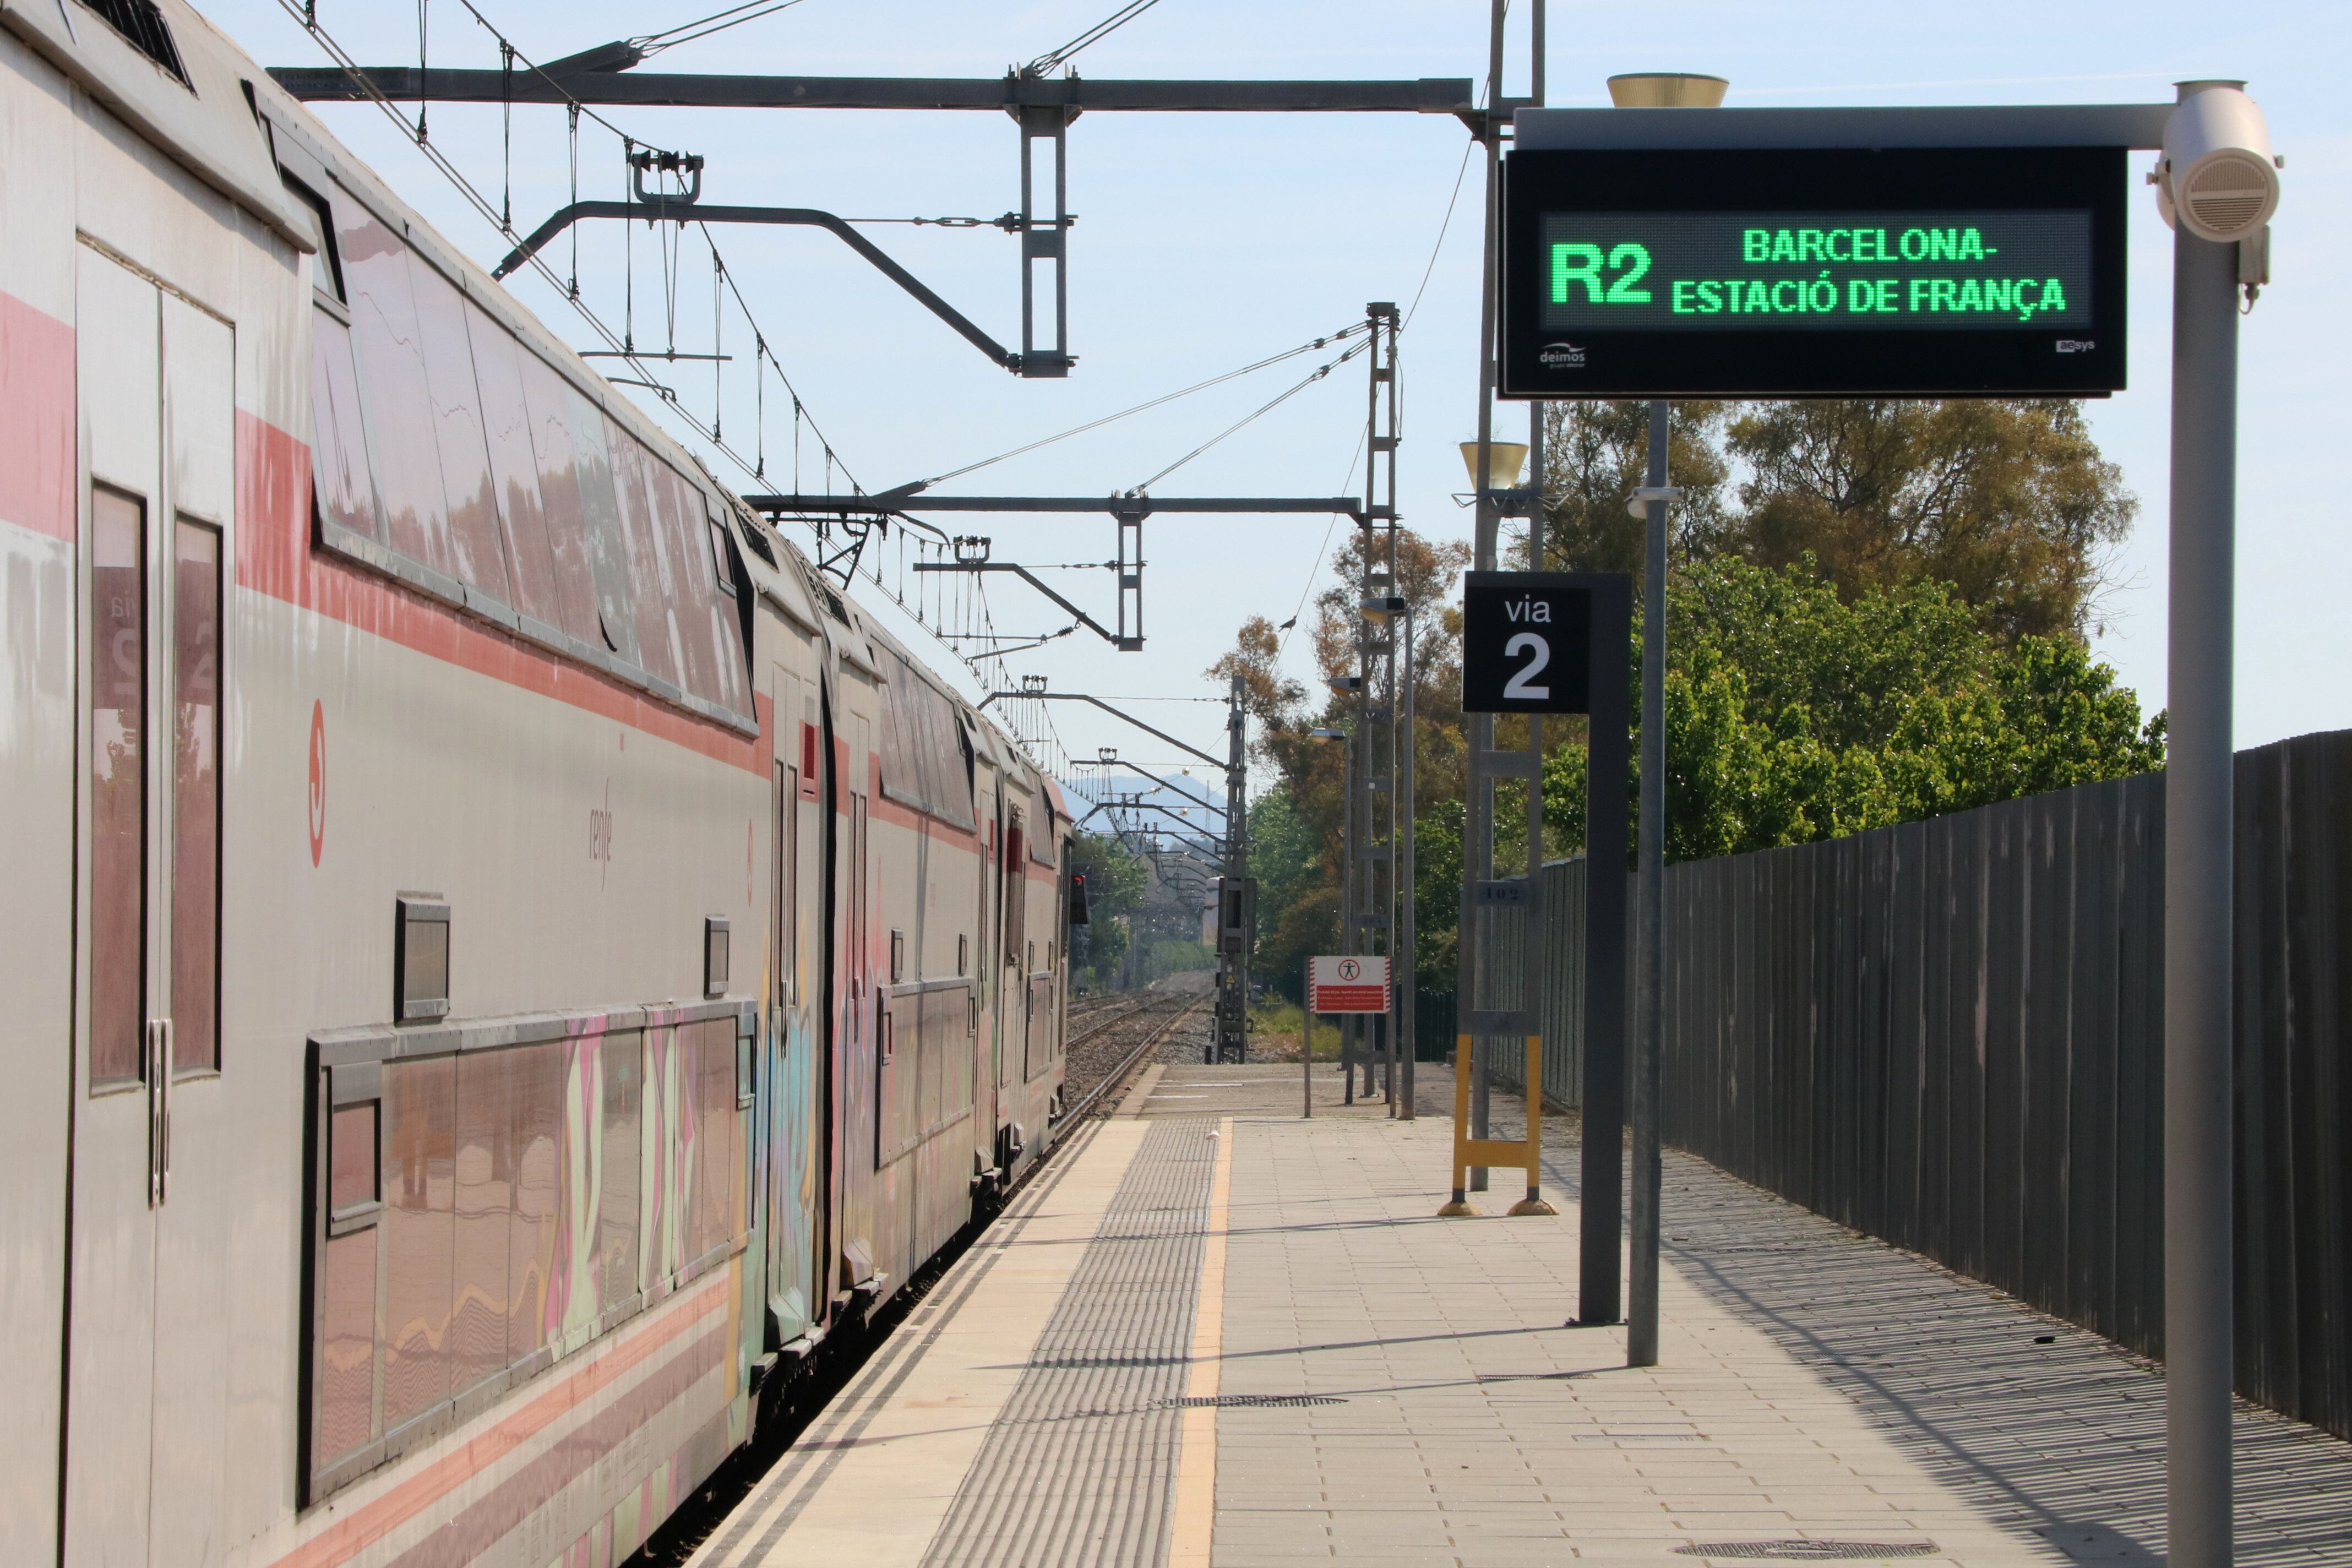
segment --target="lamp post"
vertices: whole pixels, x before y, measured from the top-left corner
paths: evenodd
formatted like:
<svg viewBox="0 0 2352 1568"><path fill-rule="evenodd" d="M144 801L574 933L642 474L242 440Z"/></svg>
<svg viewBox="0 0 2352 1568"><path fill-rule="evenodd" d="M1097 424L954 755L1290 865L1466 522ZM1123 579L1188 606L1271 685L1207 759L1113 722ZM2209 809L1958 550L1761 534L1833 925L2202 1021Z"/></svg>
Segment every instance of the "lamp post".
<svg viewBox="0 0 2352 1568"><path fill-rule="evenodd" d="M1330 725L1310 729L1309 738L1343 746L1343 783L1347 798L1343 809L1343 893L1341 914L1343 952L1348 951L1347 939L1352 903L1348 891L1352 886L1349 874L1353 861L1353 749L1349 732ZM1302 1026L1301 1049L1307 1112L1311 1116L1312 1091L1311 1083L1312 985L1311 972L1302 996ZM1343 1103L1353 1103L1353 1070L1345 1020L1338 1026L1343 1084ZM1337 691L1348 682L1336 679L1330 683Z"/></svg>
<svg viewBox="0 0 2352 1568"><path fill-rule="evenodd" d="M1396 731L1400 737L1392 847L1398 922L1391 938L1391 1117L1414 1121L1413 1067L1416 1047L1417 962L1414 873L1414 722L1413 614L1410 600L1401 594L1368 596L1360 608L1366 620L1401 623L1401 677L1398 698L1403 714Z"/></svg>
<svg viewBox="0 0 2352 1568"><path fill-rule="evenodd" d="M1495 751L1495 721L1490 713L1469 716L1469 763L1464 846L1464 881L1458 913L1456 1002L1457 1017L1467 1018L1478 1005L1480 971L1475 931L1480 917L1473 891L1475 885L1494 876L1493 774L1482 771L1481 760ZM1495 568L1494 532L1507 507L1523 497L1515 489L1533 443L1494 442L1489 427L1482 439L1459 443L1480 516L1480 569ZM1455 1072L1470 1074L1471 1137L1481 1141L1489 1137L1491 1100L1490 1052L1483 1037L1471 1034L1471 1061L1455 1061ZM1486 1191L1489 1177L1486 1167L1473 1166L1468 1174L1468 1191ZM1531 405L1531 437L1540 434L1540 405ZM1530 1108L1539 1106L1540 1086L1528 1086ZM1539 721L1530 717L1531 740Z"/></svg>
<svg viewBox="0 0 2352 1568"><path fill-rule="evenodd" d="M1633 1151L1628 1322L1628 1365L1654 1365L1658 1361L1659 1205L1662 1197L1661 1098L1663 1089L1664 746L1664 691L1667 650L1667 510L1677 494L1667 486L1670 407L1665 400L1650 402L1646 478L1628 506L1645 524L1643 626L1643 646L1638 844L1637 1024L1632 1089ZM1621 109L1719 107L1728 86L1725 78L1694 73L1643 72L1614 75L1607 80L1612 104Z"/></svg>

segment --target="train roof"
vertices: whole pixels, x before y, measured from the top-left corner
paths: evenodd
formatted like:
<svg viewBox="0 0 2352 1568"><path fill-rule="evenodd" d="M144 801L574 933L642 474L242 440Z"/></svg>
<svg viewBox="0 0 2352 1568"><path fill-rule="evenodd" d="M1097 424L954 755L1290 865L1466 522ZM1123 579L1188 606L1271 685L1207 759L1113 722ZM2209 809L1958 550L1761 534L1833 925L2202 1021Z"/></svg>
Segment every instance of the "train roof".
<svg viewBox="0 0 2352 1568"><path fill-rule="evenodd" d="M0 0L0 21L163 152L299 250L315 255L321 244L317 212L284 184L287 174L315 187L328 175L616 422L721 498L748 546L746 564L763 600L807 630L827 636L850 660L877 679L887 679L870 645L877 639L943 693L993 750L999 765L1052 784L997 723L942 681L820 575L803 552L757 516L698 458L599 373L457 246L447 240L236 44L184 0L152 0L152 25L136 37L119 30L95 11L54 1ZM820 605L830 609L842 632L830 631Z"/></svg>

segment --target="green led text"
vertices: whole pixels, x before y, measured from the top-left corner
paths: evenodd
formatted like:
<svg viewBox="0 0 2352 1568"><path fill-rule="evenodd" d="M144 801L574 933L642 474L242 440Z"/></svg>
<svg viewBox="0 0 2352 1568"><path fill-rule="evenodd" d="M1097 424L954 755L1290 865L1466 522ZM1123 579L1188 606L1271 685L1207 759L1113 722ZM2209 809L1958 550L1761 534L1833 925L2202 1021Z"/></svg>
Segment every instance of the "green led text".
<svg viewBox="0 0 2352 1568"><path fill-rule="evenodd" d="M1620 243L1606 252L1605 268L1619 274L1603 285L1604 251L1601 246L1566 241L1552 246L1550 300L1556 304L1568 302L1570 284L1582 286L1585 304L1649 304L1654 300L1650 289L1635 287L1653 264L1648 248L1634 243Z"/></svg>
<svg viewBox="0 0 2352 1568"><path fill-rule="evenodd" d="M1866 314L2012 314L2022 322L2043 311L2063 311L2068 304L2060 279L1917 278L1847 279L1843 287L1825 271L1815 279L1676 279L1670 291L1671 310L1684 315L1838 313Z"/></svg>
<svg viewBox="0 0 2352 1568"><path fill-rule="evenodd" d="M1981 260L1998 253L1997 247L1987 247L1976 227L1924 229L1914 227L1905 229L1891 244L1885 228L1774 229L1750 228L1742 231L1742 260L1751 263L1848 263Z"/></svg>

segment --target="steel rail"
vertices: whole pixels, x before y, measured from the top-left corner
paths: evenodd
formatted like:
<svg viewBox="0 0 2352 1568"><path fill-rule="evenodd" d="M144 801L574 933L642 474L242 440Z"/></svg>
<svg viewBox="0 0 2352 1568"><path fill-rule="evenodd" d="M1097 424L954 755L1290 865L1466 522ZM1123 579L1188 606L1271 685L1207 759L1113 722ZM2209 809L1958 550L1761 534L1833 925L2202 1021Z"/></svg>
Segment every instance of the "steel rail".
<svg viewBox="0 0 2352 1568"><path fill-rule="evenodd" d="M1082 1121L1112 1088L1119 1084L1176 1026L1208 1005L1212 998L1203 994L1149 1034L1144 1040L1085 1095L1070 1105L1049 1126L1048 1156L1058 1144L1061 1131Z"/></svg>

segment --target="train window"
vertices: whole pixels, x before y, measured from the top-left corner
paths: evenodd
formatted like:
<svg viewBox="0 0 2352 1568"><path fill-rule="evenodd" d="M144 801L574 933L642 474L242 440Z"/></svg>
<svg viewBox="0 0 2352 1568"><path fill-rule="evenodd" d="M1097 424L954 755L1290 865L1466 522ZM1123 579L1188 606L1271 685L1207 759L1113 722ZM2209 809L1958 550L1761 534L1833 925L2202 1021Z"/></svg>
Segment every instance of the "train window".
<svg viewBox="0 0 2352 1568"><path fill-rule="evenodd" d="M349 325L321 307L313 310L312 456L314 502L323 521L375 542L383 543Z"/></svg>
<svg viewBox="0 0 2352 1568"><path fill-rule="evenodd" d="M970 768L960 742L961 725L954 705L906 659L887 647L878 650L887 676L883 694L883 791L891 797L959 827L969 829L975 824Z"/></svg>
<svg viewBox="0 0 2352 1568"><path fill-rule="evenodd" d="M455 285L413 251L407 262L419 331L433 437L446 510L449 567L467 588L504 605L512 598L480 405L481 399L466 320L467 304Z"/></svg>
<svg viewBox="0 0 2352 1568"><path fill-rule="evenodd" d="M173 675L175 718L171 953L174 1065L177 1071L209 1071L219 1068L218 1007L220 849L221 639L222 577L221 535L217 528L183 517L176 521L173 550Z"/></svg>
<svg viewBox="0 0 2352 1568"><path fill-rule="evenodd" d="M580 635L563 603L534 444L534 417L524 378L524 352L516 339L469 301L465 313L476 374L480 386L480 405L498 511L512 568L512 608L547 626ZM562 443L569 459L568 436Z"/></svg>
<svg viewBox="0 0 2352 1568"><path fill-rule="evenodd" d="M704 951L704 990L706 995L715 996L723 994L729 984L730 931L729 920L725 917L706 918Z"/></svg>
<svg viewBox="0 0 2352 1568"><path fill-rule="evenodd" d="M641 1030L601 1032L602 1013L556 1021L552 1037L510 1044L503 1023L430 1057L404 1057L389 1031L368 1044L387 1057L352 1062L349 1042L321 1088L329 1107L312 1220L317 1290L308 1352L315 1405L305 1494L315 1501L452 1423L467 1407L467 1394L504 1374L525 1379L585 1345L668 1289L724 1262L745 1230L743 1111L756 1065L744 1059L746 1015L729 1004L699 1004L701 1014Z"/></svg>
<svg viewBox="0 0 2352 1568"><path fill-rule="evenodd" d="M299 199L312 209L320 223L320 247L313 264L314 291L339 303L345 303L346 297L331 209L325 196L312 187L281 170L282 184Z"/></svg>
<svg viewBox="0 0 2352 1568"><path fill-rule="evenodd" d="M457 1121L456 1057L445 1056L390 1065L385 1070L382 1172L384 1211L378 1226L388 1254L383 1309L382 1419L390 1431L448 1396L451 1353L447 1327L453 1315L454 1211L453 1170Z"/></svg>
<svg viewBox="0 0 2352 1568"><path fill-rule="evenodd" d="M148 590L145 546L145 507L140 500L108 489L92 489L89 756L91 760L89 1081L93 1089L139 1079L142 1072L147 910L144 858L147 801L146 734Z"/></svg>
<svg viewBox="0 0 2352 1568"><path fill-rule="evenodd" d="M731 575L721 563L715 575L710 564L710 522L707 498L675 468L648 452L644 458L665 546L673 563L674 584L667 601L680 640L680 679L687 690L710 703L732 709L741 707L741 619L733 602ZM717 589L722 578L730 593L723 598Z"/></svg>
<svg viewBox="0 0 2352 1568"><path fill-rule="evenodd" d="M602 1307L609 1312L639 1292L641 1262L639 1194L642 1173L641 1122L644 1095L644 1048L642 1033L631 1031L605 1036L600 1047L604 1126L598 1232L603 1270Z"/></svg>
<svg viewBox="0 0 2352 1568"><path fill-rule="evenodd" d="M720 592L731 597L736 594L727 556L728 547L724 525L712 519L708 524L715 582Z"/></svg>
<svg viewBox="0 0 2352 1568"><path fill-rule="evenodd" d="M648 674L673 686L681 686L677 646L677 628L668 607L676 587L672 563L662 547L646 470L652 459L608 416L606 434L621 531L635 602L636 663Z"/></svg>
<svg viewBox="0 0 2352 1568"><path fill-rule="evenodd" d="M579 394L535 353L519 352L517 356L551 563L560 614L553 622L572 637L592 645L602 643L598 609L599 590L586 535L581 447L575 434L574 405L585 405Z"/></svg>
<svg viewBox="0 0 2352 1568"><path fill-rule="evenodd" d="M394 963L396 991L394 1018L401 1023L440 1018L449 1012L450 906L434 895L403 895L398 898Z"/></svg>
<svg viewBox="0 0 2352 1568"><path fill-rule="evenodd" d="M323 544L541 644L637 680L660 698L707 715L753 719L746 670L751 636L740 556L714 523L711 495L571 381L339 184L326 181L331 257L321 268L313 342L314 492ZM338 277L344 305L331 298Z"/></svg>
<svg viewBox="0 0 2352 1568"><path fill-rule="evenodd" d="M184 86L193 89L170 28L154 0L84 0L86 4L138 50Z"/></svg>
<svg viewBox="0 0 2352 1568"><path fill-rule="evenodd" d="M370 447L381 457L374 472L390 546L415 563L455 582L433 397L407 247L400 237L347 195L333 197L352 319L352 335L357 371L365 391L364 415Z"/></svg>
<svg viewBox="0 0 2352 1568"><path fill-rule="evenodd" d="M330 1135L330 1207L332 1216L342 1217L378 1202L380 1102L373 1100L336 1107L331 1113Z"/></svg>

